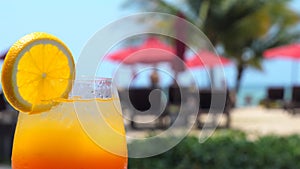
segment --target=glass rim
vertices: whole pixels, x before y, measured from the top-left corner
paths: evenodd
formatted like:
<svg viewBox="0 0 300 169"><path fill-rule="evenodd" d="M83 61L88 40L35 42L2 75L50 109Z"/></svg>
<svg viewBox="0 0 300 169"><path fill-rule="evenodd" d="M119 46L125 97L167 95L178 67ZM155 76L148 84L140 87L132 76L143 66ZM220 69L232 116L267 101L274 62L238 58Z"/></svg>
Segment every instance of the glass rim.
<svg viewBox="0 0 300 169"><path fill-rule="evenodd" d="M72 80L73 84L72 85L72 89L69 94L69 97L74 97L80 96L82 100L96 98L106 99L111 98L115 95L112 91L113 89L114 91L114 86L112 82L112 78L103 77L95 76L77 76Z"/></svg>
<svg viewBox="0 0 300 169"><path fill-rule="evenodd" d="M108 77L94 76L87 76L84 75L80 76L75 76L75 78L71 80L74 81L91 81L100 80L105 81L112 82L112 78Z"/></svg>

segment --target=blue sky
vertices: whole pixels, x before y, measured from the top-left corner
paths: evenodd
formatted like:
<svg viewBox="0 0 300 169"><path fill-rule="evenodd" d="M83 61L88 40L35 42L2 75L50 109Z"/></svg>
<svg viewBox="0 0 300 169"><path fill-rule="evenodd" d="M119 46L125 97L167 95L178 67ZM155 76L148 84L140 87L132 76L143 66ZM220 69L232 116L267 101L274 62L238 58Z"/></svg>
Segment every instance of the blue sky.
<svg viewBox="0 0 300 169"><path fill-rule="evenodd" d="M76 61L80 53L81 50L90 37L101 28L114 21L130 14L134 14L133 10L129 10L122 7L125 0L102 1L98 0L79 1L59 0L46 1L34 0L12 0L0 0L0 20L1 24L0 29L0 51L4 51L17 40L26 34L37 31L47 32L53 34L63 40L68 46L72 52ZM243 85L263 84L270 85L291 84L291 70L298 70L298 77L300 77L300 62L298 68L292 62L280 60L264 61L264 71L262 72L250 69L246 70L243 82ZM231 87L234 83L234 77L236 73L233 66L229 66L225 68L225 74ZM292 7L296 9L300 7L300 0L294 0ZM294 65L295 69L291 69Z"/></svg>
<svg viewBox="0 0 300 169"><path fill-rule="evenodd" d="M0 19L1 23L0 32L0 45L1 49L7 48L21 37L28 33L39 31L47 32L55 35L64 41L72 51L75 58L79 55L82 48L88 39L98 30L113 21L127 15L126 10L121 7L121 5L125 0L101 1L97 0L79 1L73 1L65 0L67 1L53 0L49 1L29 0L24 1L20 0L8 1L4 0L0 2L1 9L0 10Z"/></svg>

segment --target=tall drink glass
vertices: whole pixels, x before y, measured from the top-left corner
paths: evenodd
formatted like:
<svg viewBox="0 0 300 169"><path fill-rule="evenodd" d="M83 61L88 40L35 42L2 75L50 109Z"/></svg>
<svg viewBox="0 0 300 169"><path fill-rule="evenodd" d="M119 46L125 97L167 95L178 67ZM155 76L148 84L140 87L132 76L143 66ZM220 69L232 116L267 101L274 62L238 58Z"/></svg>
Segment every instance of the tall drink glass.
<svg viewBox="0 0 300 169"><path fill-rule="evenodd" d="M30 114L20 113L14 138L12 158L12 168L15 169L122 169L127 168L127 152L125 132L118 96L114 85L109 78L96 78L92 80L75 80L72 91L68 99L60 99L56 100L57 104L48 111L37 114Z"/></svg>

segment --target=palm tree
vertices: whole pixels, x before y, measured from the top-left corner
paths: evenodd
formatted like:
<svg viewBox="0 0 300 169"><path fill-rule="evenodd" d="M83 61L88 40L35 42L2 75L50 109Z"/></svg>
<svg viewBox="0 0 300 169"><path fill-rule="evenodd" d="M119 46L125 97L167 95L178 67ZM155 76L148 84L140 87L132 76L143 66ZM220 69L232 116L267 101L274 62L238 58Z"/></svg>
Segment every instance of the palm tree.
<svg viewBox="0 0 300 169"><path fill-rule="evenodd" d="M299 16L288 7L288 0L278 0L274 1L262 0L252 0L242 1L236 0L232 1L226 0L207 0L201 2L207 6L208 6L203 18L203 24L202 22L203 29L214 45L220 44L224 46L225 51L224 55L235 60L237 65L237 77L236 90L239 90L243 73L246 67L250 66L259 69L261 69L262 52L268 48L295 40L299 38L299 33L291 32L288 30L299 21ZM198 2L194 0L187 0L192 4Z"/></svg>
<svg viewBox="0 0 300 169"><path fill-rule="evenodd" d="M300 36L299 31L293 31L294 26L299 22L300 17L296 12L288 7L290 0L249 0L245 1L237 0L187 0L174 3L170 3L170 1L158 0L145 1L143 0L132 0L127 2L134 5L143 10L162 12L173 14L180 12L184 14L185 18L201 29L208 37L214 46L221 46L224 52L220 54L235 60L237 68L236 87L236 91L239 91L244 70L248 67L253 67L257 69L262 69L261 65L262 55L263 51L269 48L299 40Z"/></svg>

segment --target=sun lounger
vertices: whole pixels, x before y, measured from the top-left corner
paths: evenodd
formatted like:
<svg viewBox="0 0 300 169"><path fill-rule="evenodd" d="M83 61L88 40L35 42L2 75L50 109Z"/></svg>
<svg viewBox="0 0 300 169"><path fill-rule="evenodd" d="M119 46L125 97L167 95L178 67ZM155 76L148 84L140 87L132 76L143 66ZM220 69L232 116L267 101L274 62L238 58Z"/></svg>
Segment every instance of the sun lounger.
<svg viewBox="0 0 300 169"><path fill-rule="evenodd" d="M267 90L267 95L265 101L265 105L267 108L276 107L283 108L284 104L284 87L269 87Z"/></svg>
<svg viewBox="0 0 300 169"><path fill-rule="evenodd" d="M292 89L292 93L291 100L285 104L284 108L290 113L292 114L296 114L300 112L300 86L293 86Z"/></svg>
<svg viewBox="0 0 300 169"><path fill-rule="evenodd" d="M129 101L127 107L130 110L131 114L131 119L130 123L132 128L135 129L139 128L140 125L142 129L144 124L144 126L149 126L150 121L146 120L136 120L137 118L142 119L147 117L148 116L154 116L154 117L150 119L154 119L150 122L153 123L154 121L154 128L164 128L168 126L169 125L165 123L165 119L168 115L163 106L161 96L161 91L159 90L154 90L150 88L132 88L128 90Z"/></svg>
<svg viewBox="0 0 300 169"><path fill-rule="evenodd" d="M198 129L203 127L203 123L201 119L202 114L213 113L210 115L219 115L223 113L226 117L225 127L229 129L231 121L230 115L230 111L233 106L233 103L229 96L229 91L223 90L213 90L215 91L209 90L200 90L199 93L199 111L197 119L197 125ZM213 122L215 122L215 119L213 119Z"/></svg>

